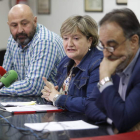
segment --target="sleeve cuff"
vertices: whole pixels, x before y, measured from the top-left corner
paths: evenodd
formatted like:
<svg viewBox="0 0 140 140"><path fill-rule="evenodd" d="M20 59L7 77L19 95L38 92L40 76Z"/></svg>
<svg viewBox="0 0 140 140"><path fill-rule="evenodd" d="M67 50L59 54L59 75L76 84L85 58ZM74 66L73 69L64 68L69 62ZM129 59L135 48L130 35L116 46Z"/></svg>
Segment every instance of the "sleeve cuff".
<svg viewBox="0 0 140 140"><path fill-rule="evenodd" d="M107 118L107 123L111 125L112 125L112 121L113 122L110 118Z"/></svg>
<svg viewBox="0 0 140 140"><path fill-rule="evenodd" d="M53 101L53 105L56 106L57 106L59 98L63 95L59 94L61 95L58 95L55 101L54 103Z"/></svg>
<svg viewBox="0 0 140 140"><path fill-rule="evenodd" d="M106 83L102 86L100 86L100 89L98 86L99 91L101 92L107 87L114 84L112 83L114 82L110 81Z"/></svg>

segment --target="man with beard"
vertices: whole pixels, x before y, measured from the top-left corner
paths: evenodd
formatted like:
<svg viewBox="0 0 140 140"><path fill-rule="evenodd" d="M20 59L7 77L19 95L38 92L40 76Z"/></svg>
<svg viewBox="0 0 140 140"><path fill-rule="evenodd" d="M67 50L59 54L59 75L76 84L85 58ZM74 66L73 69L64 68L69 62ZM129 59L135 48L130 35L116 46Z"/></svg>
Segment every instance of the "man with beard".
<svg viewBox="0 0 140 140"><path fill-rule="evenodd" d="M18 80L9 87L8 88L4 87L0 90L0 95L24 96L39 95L41 94L41 90L43 89L44 83L42 79L45 76L47 79L55 84L55 75L57 71L57 67L62 58L65 56L62 40L58 35L50 31L45 27L42 25L37 23L37 17L34 17L34 16L30 7L24 4L18 4L11 8L8 15L8 24L10 29L11 35L8 41L6 53L4 58L3 67L7 71L11 70L15 70L17 72L18 76Z"/></svg>
<svg viewBox="0 0 140 140"><path fill-rule="evenodd" d="M104 58L101 63L99 72L100 74L100 80L96 89L92 93L90 99L87 100L86 105L86 115L94 121L99 122L107 122L112 124L116 127L119 132L124 132L128 131L140 121L140 73L139 75L140 69L140 51L139 47L140 43L139 39L140 37L140 27L139 22L132 10L125 8L127 9L117 9L110 12L104 16L100 23L100 30L99 34L100 42L98 49L102 50L104 54Z"/></svg>

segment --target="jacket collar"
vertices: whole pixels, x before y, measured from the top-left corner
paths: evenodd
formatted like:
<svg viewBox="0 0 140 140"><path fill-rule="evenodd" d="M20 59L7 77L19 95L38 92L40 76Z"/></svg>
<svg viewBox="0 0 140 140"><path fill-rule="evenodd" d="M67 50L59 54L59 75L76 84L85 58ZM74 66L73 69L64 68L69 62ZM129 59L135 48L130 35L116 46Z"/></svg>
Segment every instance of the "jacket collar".
<svg viewBox="0 0 140 140"><path fill-rule="evenodd" d="M127 88L126 95L127 96L132 88L131 85L132 87L132 82L137 82L137 78L139 78L138 74L140 70L140 63L139 65L140 61L140 51L137 59L137 60L133 69L132 74L129 81Z"/></svg>
<svg viewBox="0 0 140 140"><path fill-rule="evenodd" d="M81 61L78 66L75 67L82 71L86 71L87 68L89 64L91 59L96 56L100 54L98 53L102 53L96 50L98 49L95 47L93 48L89 51L87 53ZM70 59L69 60L64 66L65 67L67 67L67 71L68 73L74 64L74 60Z"/></svg>

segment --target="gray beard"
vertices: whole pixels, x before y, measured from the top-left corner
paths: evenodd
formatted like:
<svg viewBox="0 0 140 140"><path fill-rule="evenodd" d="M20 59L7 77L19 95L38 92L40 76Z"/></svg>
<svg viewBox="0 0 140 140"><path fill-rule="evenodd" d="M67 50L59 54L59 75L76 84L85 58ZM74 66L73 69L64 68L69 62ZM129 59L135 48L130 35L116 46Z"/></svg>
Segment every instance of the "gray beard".
<svg viewBox="0 0 140 140"><path fill-rule="evenodd" d="M116 73L120 73L124 70L122 69L116 68L115 74Z"/></svg>
<svg viewBox="0 0 140 140"><path fill-rule="evenodd" d="M127 58L128 59L123 62L117 67L115 72L118 73L122 72L127 66L130 59L130 56Z"/></svg>
<svg viewBox="0 0 140 140"><path fill-rule="evenodd" d="M29 38L25 39L25 40L22 44L19 39L17 39L17 43L22 46L27 45L30 41L30 39Z"/></svg>

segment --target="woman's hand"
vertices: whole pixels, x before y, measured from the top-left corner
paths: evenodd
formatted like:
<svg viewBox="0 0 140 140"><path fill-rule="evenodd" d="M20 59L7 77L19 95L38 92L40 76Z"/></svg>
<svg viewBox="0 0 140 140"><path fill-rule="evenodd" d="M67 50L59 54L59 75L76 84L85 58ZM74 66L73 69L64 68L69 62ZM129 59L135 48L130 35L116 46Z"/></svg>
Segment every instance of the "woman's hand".
<svg viewBox="0 0 140 140"><path fill-rule="evenodd" d="M49 83L45 77L42 78L44 82L44 83L47 85L43 87L45 88L41 90L43 91L41 91L43 95L40 97L44 98L49 101L53 101L53 99L56 94L61 94L57 91L58 87L59 86L54 86L50 81Z"/></svg>

